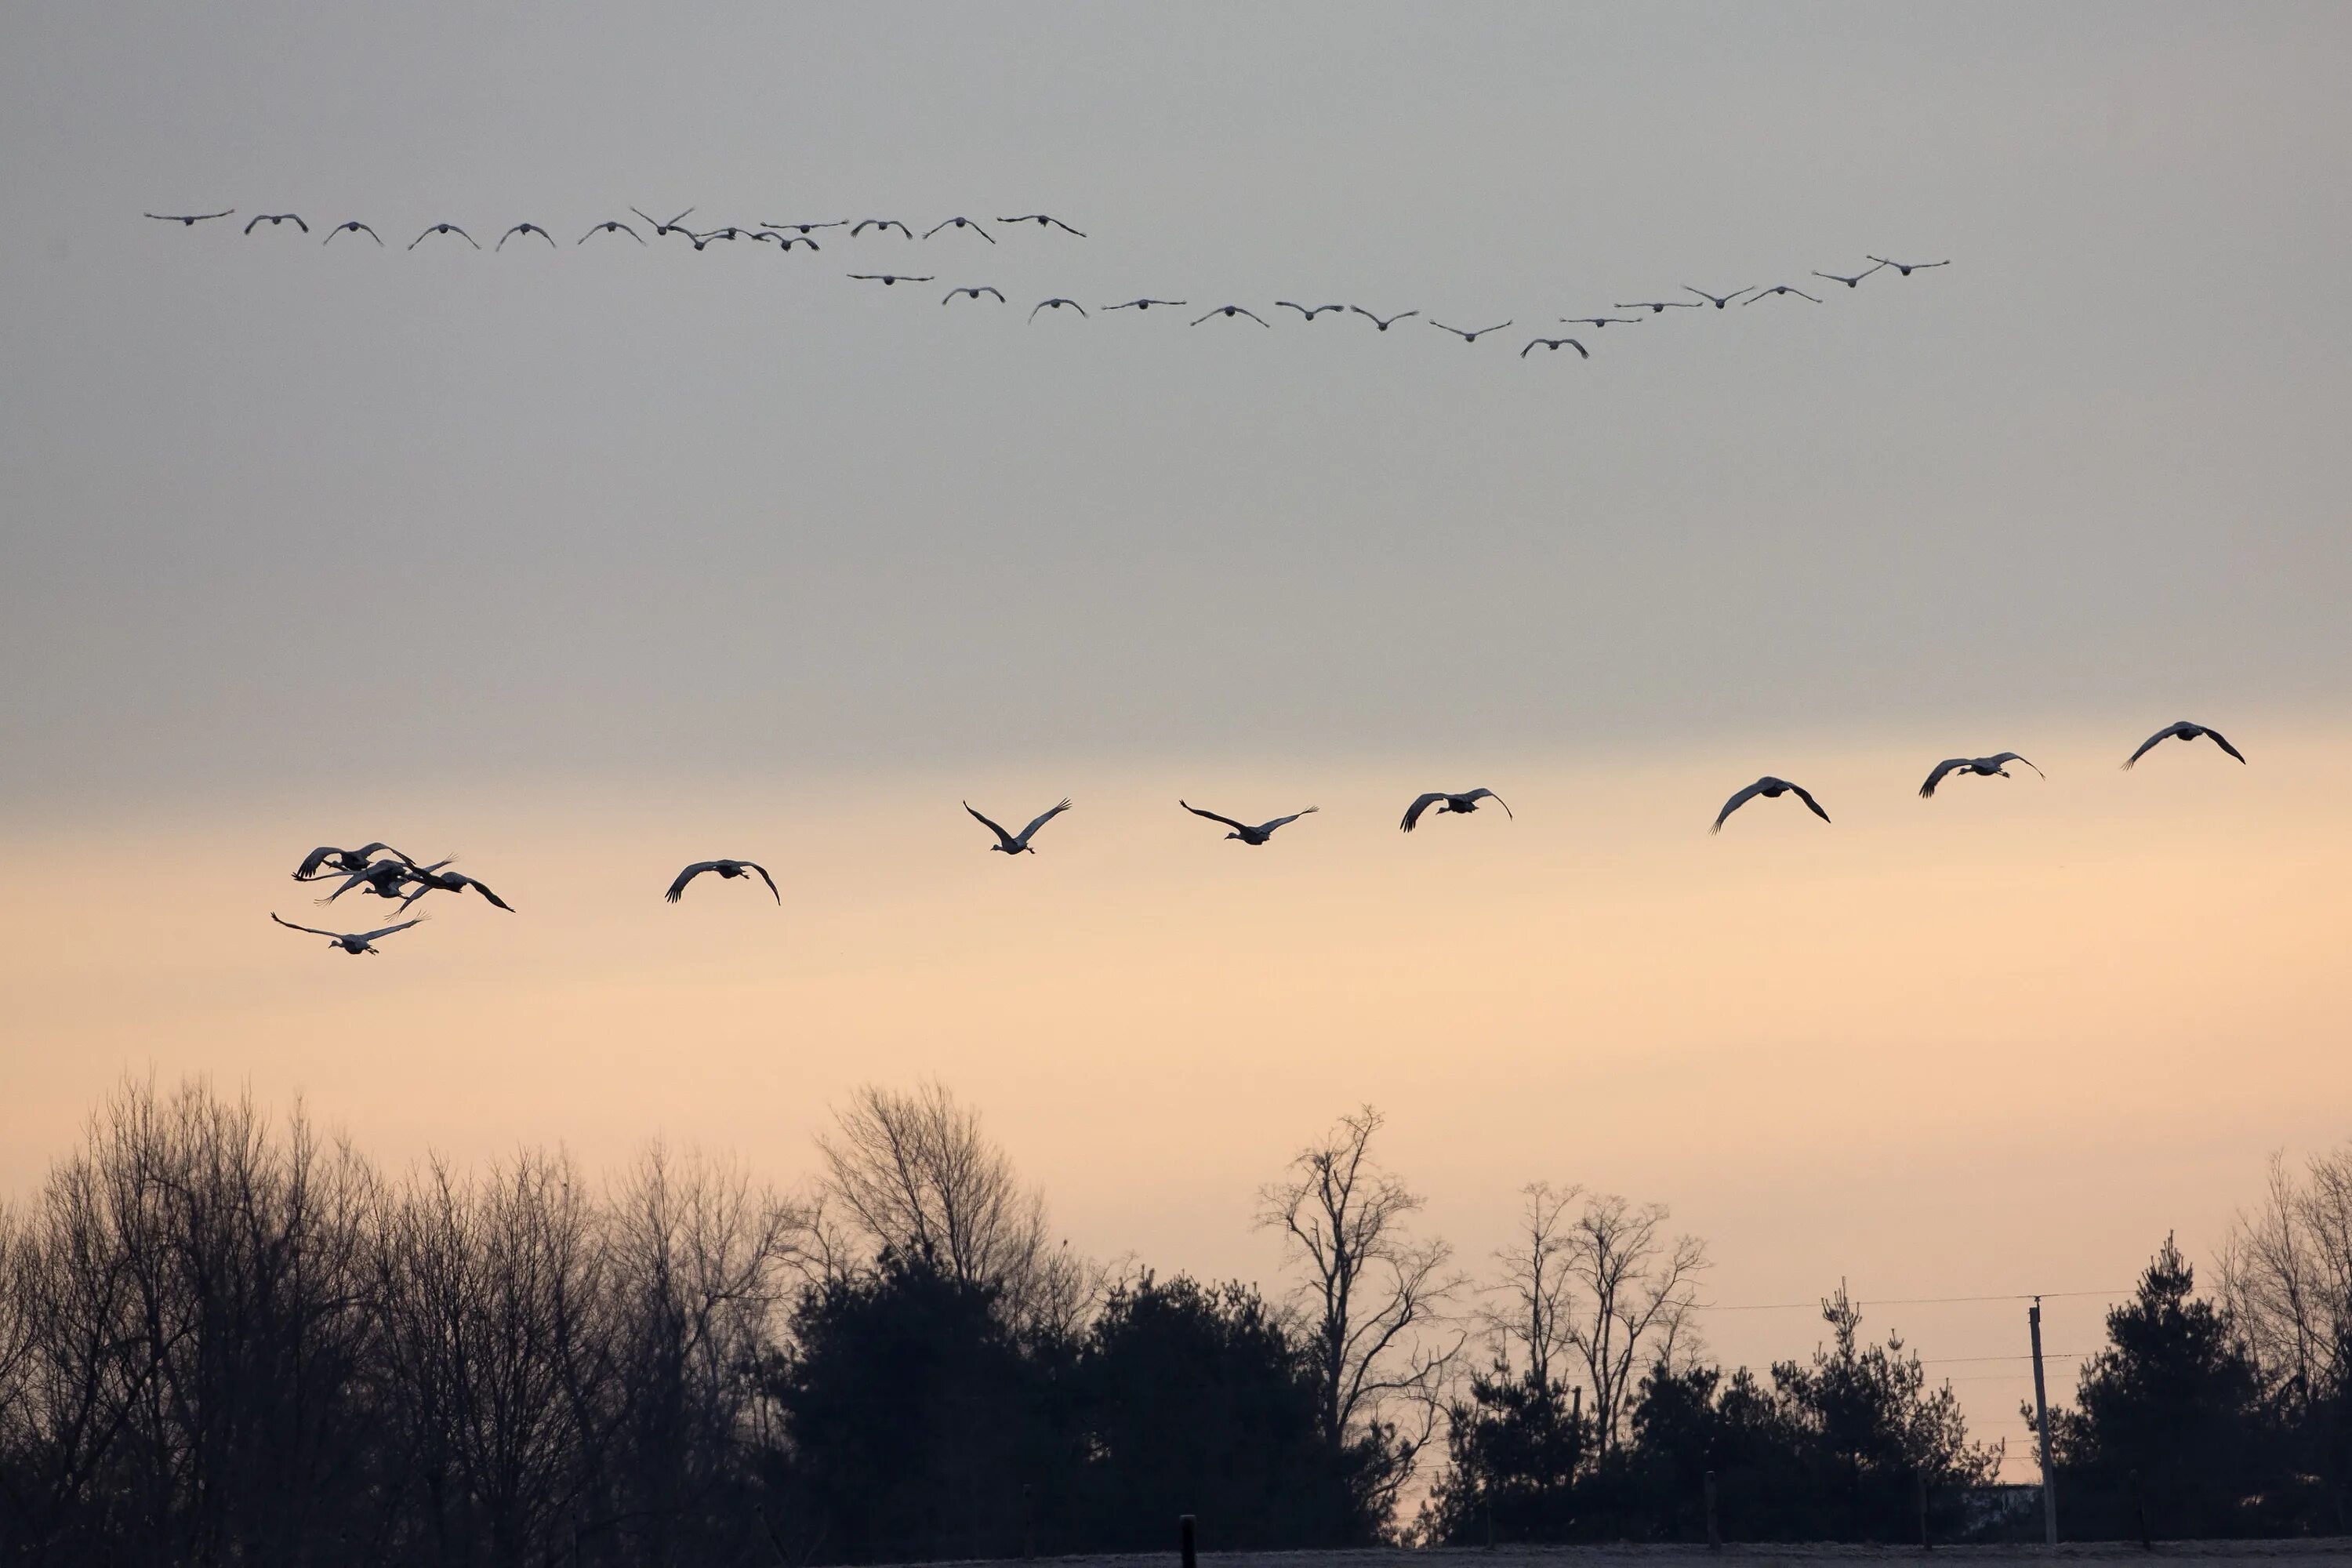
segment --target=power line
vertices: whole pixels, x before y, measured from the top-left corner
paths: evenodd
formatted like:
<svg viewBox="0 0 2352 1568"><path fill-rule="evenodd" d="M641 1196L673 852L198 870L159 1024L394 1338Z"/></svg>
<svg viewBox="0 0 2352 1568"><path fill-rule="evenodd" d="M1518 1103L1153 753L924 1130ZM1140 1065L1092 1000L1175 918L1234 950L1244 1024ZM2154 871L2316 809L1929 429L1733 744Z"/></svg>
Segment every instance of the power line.
<svg viewBox="0 0 2352 1568"><path fill-rule="evenodd" d="M2001 1301L2017 1301L2089 1297L2119 1298L2132 1294L2132 1288L2116 1289L2053 1291L1898 1299L1853 1300L1850 1304L1856 1307ZM1710 1304L1692 1303L1692 1310L1706 1311L1740 1311L1822 1309L1824 1298L1803 1301L1769 1303Z"/></svg>
<svg viewBox="0 0 2352 1568"><path fill-rule="evenodd" d="M1921 1358L1921 1364L2017 1361L2029 1361L2032 1359L2030 1353L2018 1354ZM2064 1359L2083 1359L2091 1352L2043 1352L2043 1360Z"/></svg>

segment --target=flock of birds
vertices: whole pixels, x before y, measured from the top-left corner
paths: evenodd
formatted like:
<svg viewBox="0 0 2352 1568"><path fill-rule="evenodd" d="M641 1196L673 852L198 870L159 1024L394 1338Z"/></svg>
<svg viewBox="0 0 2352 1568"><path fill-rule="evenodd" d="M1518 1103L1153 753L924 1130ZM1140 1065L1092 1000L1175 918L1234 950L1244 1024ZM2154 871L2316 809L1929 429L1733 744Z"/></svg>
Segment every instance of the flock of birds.
<svg viewBox="0 0 2352 1568"><path fill-rule="evenodd" d="M699 253L714 243L743 241L774 244L785 254L799 247L820 252L817 231L845 229L852 241L869 235L920 244L943 234L971 235L993 247L999 243L981 221L963 216L950 216L919 231L903 220L878 218L727 225L703 230L686 226L694 207L662 221L634 206L629 209L656 240L680 237ZM1675 309L1724 309L1791 296L1821 305L1821 296L1791 283L1774 283L1717 294L1685 284L1679 289L1696 298L1614 302L1610 310L1634 313L1557 318L1558 324L1588 327L1596 333L1612 325L1636 324ZM1362 316L1382 333L1402 321L1417 320L1469 343L1515 326L1515 319L1475 328L1454 327L1412 309L1384 315L1359 305L1278 300L1267 307L1269 312L1294 310L1305 324L1326 313ZM1041 313L1073 311L1083 320L1097 312L1188 309L1187 300L1145 296L1088 309L1076 298L1057 296L1039 300L1026 311L1032 324ZM1868 267L1851 273L1812 270L1809 277L1852 289L1883 269L1903 276L1950 265L1949 259L1907 262L1873 255ZM1243 303L1213 305L1190 321L1191 326L1244 318L1270 330L1273 321ZM1591 353L1579 336L1537 334L1525 342L1517 356L1568 348L1588 361ZM509 226L488 248L500 252L509 242L538 237L556 251L562 247L550 229L527 220ZM430 239L452 237L478 251L485 247L459 225L441 221L425 226L404 247L412 251ZM994 219L1003 227L1029 225L1085 239L1087 234L1049 214L1034 213ZM1010 302L995 284L954 284L940 300L943 307L957 300ZM593 225L573 242L575 247L601 236L625 236L644 247L647 237L626 220L608 218ZM940 282L940 275L862 270L846 278L890 287ZM265 224L274 230L289 222L307 237L311 227L300 215L288 212L255 214L241 228L248 237ZM236 208L206 213L145 213L145 217L191 227L200 223L235 218ZM381 248L385 243L371 224L352 218L327 229L322 246L344 235L364 235Z"/></svg>
<svg viewBox="0 0 2352 1568"><path fill-rule="evenodd" d="M321 845L305 856L292 875L298 882L339 881L319 903L329 906L347 893L371 895L398 904L402 912L431 892L462 895L469 888L499 910L513 912L509 905L478 879L449 869L450 859L423 865L380 840L351 849ZM1401 817L1400 828L1411 834L1426 816L1469 815L1488 800L1515 818L1508 805L1490 788L1482 786L1461 792L1430 791L1414 797ZM708 872L722 881L759 878L780 906L782 894L768 868L754 860L723 858L689 863L681 869L662 896L672 904L679 901L692 882ZM2007 765L2018 763L2046 777L2035 764L2011 750L1986 756L1947 758L1935 765L1916 793L1931 799L1948 776L2011 777ZM1037 853L1034 841L1039 831L1073 805L1066 796L1014 834L964 801L963 809L995 838L986 850L1012 857ZM1825 823L1832 819L1814 795L1801 784L1768 774L1731 795L1708 829L1719 834L1727 819L1749 801L1792 795ZM1255 847L1267 845L1276 831L1318 811L1312 805L1255 825L1179 800L1182 810L1230 829L1223 837ZM422 915L367 931L338 932L289 922L272 911L271 920L289 929L328 939L331 946L352 955L376 954L375 942L424 922ZM2184 721L2162 728L2144 741L2121 765L2127 770L2164 740L2208 740L2242 764L2247 760L2231 742L2212 727Z"/></svg>

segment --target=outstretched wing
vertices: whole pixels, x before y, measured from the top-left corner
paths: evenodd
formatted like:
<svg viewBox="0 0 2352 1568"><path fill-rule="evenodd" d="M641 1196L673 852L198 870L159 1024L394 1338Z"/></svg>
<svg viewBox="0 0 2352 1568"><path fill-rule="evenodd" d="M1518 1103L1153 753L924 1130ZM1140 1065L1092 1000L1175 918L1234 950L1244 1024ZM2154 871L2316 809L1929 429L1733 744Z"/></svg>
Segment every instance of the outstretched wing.
<svg viewBox="0 0 2352 1568"><path fill-rule="evenodd" d="M1826 823L1832 820L1811 794L1801 786L1792 783L1788 786L1814 814Z"/></svg>
<svg viewBox="0 0 2352 1568"><path fill-rule="evenodd" d="M1009 851L1018 847L1018 842L998 824L964 802L964 809L972 816L994 833L1003 847Z"/></svg>
<svg viewBox="0 0 2352 1568"><path fill-rule="evenodd" d="M460 873L458 879L463 886L470 886L493 906L508 912L513 912L511 907L485 884L478 879Z"/></svg>
<svg viewBox="0 0 2352 1568"><path fill-rule="evenodd" d="M1971 759L1960 758L1948 758L1936 765L1918 790L1917 795L1922 798L1931 798L1944 777L1955 769L1969 765Z"/></svg>
<svg viewBox="0 0 2352 1568"><path fill-rule="evenodd" d="M1017 842L1025 846L1035 833L1045 824L1063 812L1071 808L1072 801L1066 796L1059 804L1032 820L1019 836Z"/></svg>
<svg viewBox="0 0 2352 1568"><path fill-rule="evenodd" d="M1728 799L1709 829L1711 834L1719 833L1724 823L1731 814L1759 793L1764 786L1764 781L1760 779L1738 792Z"/></svg>
<svg viewBox="0 0 2352 1568"><path fill-rule="evenodd" d="M2004 752L1989 760L1998 764L2012 761L2022 763L2036 772L2037 775L2046 778L2046 774L2028 759L2013 752Z"/></svg>
<svg viewBox="0 0 2352 1568"><path fill-rule="evenodd" d="M1247 831L1246 825L1230 817L1213 812L1190 806L1188 803L1180 798L1180 805L1194 815L1217 822L1238 831Z"/></svg>
<svg viewBox="0 0 2352 1568"><path fill-rule="evenodd" d="M377 939L390 935L424 922L425 917L417 917L394 925L360 934L358 940L364 943L371 942Z"/></svg>
<svg viewBox="0 0 2352 1568"><path fill-rule="evenodd" d="M1281 826L1296 821L1304 816L1317 812L1320 808L1310 806L1297 812L1271 820L1259 826L1256 831L1262 836L1270 835Z"/></svg>
<svg viewBox="0 0 2352 1568"><path fill-rule="evenodd" d="M296 880L310 880L327 858L342 853L338 847L320 846L310 852L301 861L293 876Z"/></svg>
<svg viewBox="0 0 2352 1568"><path fill-rule="evenodd" d="M739 863L758 872L770 889L776 901L781 905L781 894L766 868L757 863L747 861Z"/></svg>
<svg viewBox="0 0 2352 1568"><path fill-rule="evenodd" d="M2183 725L2179 722L2159 730L2146 740L2121 766L2127 771L2148 751L2164 740L2174 737L2181 731Z"/></svg>
<svg viewBox="0 0 2352 1568"><path fill-rule="evenodd" d="M270 917L274 921L286 928L310 934L328 937L331 940L341 941L341 934L302 926L288 921L278 916L273 911Z"/></svg>
<svg viewBox="0 0 2352 1568"><path fill-rule="evenodd" d="M2242 755L2221 733L2208 727L2204 732L2225 752L2242 763L2247 760Z"/></svg>
<svg viewBox="0 0 2352 1568"><path fill-rule="evenodd" d="M1401 831L1411 832L1414 830L1420 818L1428 807L1445 797L1444 792L1429 792L1422 795L1412 801L1404 814L1401 823Z"/></svg>
<svg viewBox="0 0 2352 1568"><path fill-rule="evenodd" d="M1502 798L1490 789L1482 786L1468 792L1465 798L1474 802L1480 799L1490 799L1506 811L1507 817L1515 820L1515 815Z"/></svg>
<svg viewBox="0 0 2352 1568"><path fill-rule="evenodd" d="M678 901L689 882L700 874L715 869L718 863L713 860L687 865L664 894L667 900L674 903Z"/></svg>

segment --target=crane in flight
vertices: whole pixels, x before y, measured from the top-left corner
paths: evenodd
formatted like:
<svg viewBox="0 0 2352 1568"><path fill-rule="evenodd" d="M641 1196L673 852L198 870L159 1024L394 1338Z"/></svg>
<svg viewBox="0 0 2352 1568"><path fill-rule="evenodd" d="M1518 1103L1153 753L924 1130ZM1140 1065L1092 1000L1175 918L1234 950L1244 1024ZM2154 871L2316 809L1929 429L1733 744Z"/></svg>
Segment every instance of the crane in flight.
<svg viewBox="0 0 2352 1568"><path fill-rule="evenodd" d="M667 902L677 903L685 889L695 878L706 872L715 873L723 879L744 878L754 872L766 883L777 902L781 905L781 895L768 871L757 863L730 858L722 858L688 865L678 875L664 895Z"/></svg>
<svg viewBox="0 0 2352 1568"><path fill-rule="evenodd" d="M2219 731L2183 720L2161 729L2143 742L2121 766L2128 771L2147 752L2164 740L2175 738L2189 742L2200 738L2210 738L2220 749L2243 764L2246 759Z"/></svg>
<svg viewBox="0 0 2352 1568"><path fill-rule="evenodd" d="M352 955L378 954L379 951L373 944L374 941L423 923L427 917L417 917L383 928L359 933L340 933L302 926L285 921L273 912L270 919L287 929L329 939L331 946Z"/></svg>
<svg viewBox="0 0 2352 1568"><path fill-rule="evenodd" d="M990 852L999 852L1011 856L1036 853L1030 840L1043 826L1062 813L1071 808L1072 801L1066 797L1034 819L1017 835L1009 834L1002 826L963 802L966 812L994 834L999 842L987 847Z"/></svg>
<svg viewBox="0 0 2352 1568"><path fill-rule="evenodd" d="M1220 814L1195 807L1180 799L1180 805L1192 814L1226 826L1233 830L1223 837L1232 839L1237 839L1249 846L1264 846L1277 829L1307 815L1317 812L1318 807L1313 806L1253 826Z"/></svg>
<svg viewBox="0 0 2352 1568"><path fill-rule="evenodd" d="M1423 815L1434 805L1439 815L1473 813L1477 809L1477 801L1490 798L1506 811L1507 817L1515 816L1506 802L1490 789L1482 786L1464 793L1430 792L1421 795L1408 807L1400 825L1402 831L1410 833L1414 830Z"/></svg>
<svg viewBox="0 0 2352 1568"><path fill-rule="evenodd" d="M1978 776L2011 777L2004 764L2012 762L2021 763L2036 772L2037 775L2047 777L2036 765L2014 752L2004 752L1991 756L1972 758L1950 758L1937 763L1918 790L1921 798L1932 798L1942 779L1957 771Z"/></svg>
<svg viewBox="0 0 2352 1568"><path fill-rule="evenodd" d="M1710 833L1720 833L1726 818L1753 797L1776 798L1785 793L1794 793L1811 812L1826 823L1832 819L1811 795L1800 785L1770 775L1766 775L1735 794L1729 798L1709 829Z"/></svg>

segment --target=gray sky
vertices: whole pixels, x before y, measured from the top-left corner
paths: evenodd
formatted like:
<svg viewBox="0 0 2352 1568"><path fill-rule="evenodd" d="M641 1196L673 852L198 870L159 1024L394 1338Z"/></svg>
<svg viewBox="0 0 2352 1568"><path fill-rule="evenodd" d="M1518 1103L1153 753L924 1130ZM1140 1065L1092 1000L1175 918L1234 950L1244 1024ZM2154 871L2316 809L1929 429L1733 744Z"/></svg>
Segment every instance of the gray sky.
<svg viewBox="0 0 2352 1568"><path fill-rule="evenodd" d="M2348 302L2351 14L2339 6L793 5L71 5L42 2L0 17L0 466L8 497L0 594L0 811L22 816L174 791L676 771L870 770L1054 751L1142 756L1571 747L1874 728L1903 715L2095 714L2126 738L2180 715L2343 707ZM824 241L822 254L572 239L631 203L706 223L1054 211L1088 232ZM1955 261L1948 269L1588 334L1592 362L1516 351L1562 314L1853 268L1865 251ZM1383 336L1360 319L1022 318L1049 294L1106 303L1148 292L1195 303L1347 300L1511 330L1468 348L1414 321ZM140 211L226 206L372 221L390 244L144 223ZM485 237L531 218L563 247L401 247L441 218ZM841 277L879 266L940 276L887 292ZM937 302L957 283L995 283L1015 308Z"/></svg>

